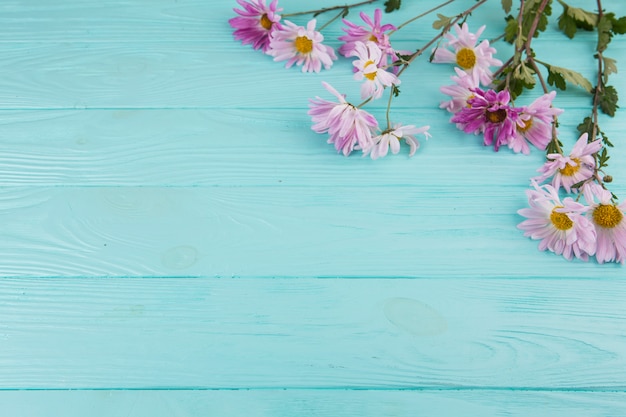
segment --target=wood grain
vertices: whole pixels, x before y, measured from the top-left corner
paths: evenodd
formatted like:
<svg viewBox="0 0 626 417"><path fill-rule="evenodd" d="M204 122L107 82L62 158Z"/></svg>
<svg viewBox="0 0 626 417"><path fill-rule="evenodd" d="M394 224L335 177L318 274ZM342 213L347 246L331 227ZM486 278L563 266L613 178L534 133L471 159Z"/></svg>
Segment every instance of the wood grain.
<svg viewBox="0 0 626 417"><path fill-rule="evenodd" d="M89 415L95 417L114 417L123 415L129 417L195 417L201 415L241 417L324 417L330 415L360 417L365 415L380 416L411 416L433 414L442 417L498 417L504 415L512 417L526 417L530 415L549 415L555 417L569 417L577 414L592 417L620 416L626 404L626 394L622 392L545 392L511 391L436 391L432 392L352 390L323 390L197 391L72 391L40 392L24 391L0 392L4 412L23 417L47 417L51 415Z"/></svg>
<svg viewBox="0 0 626 417"><path fill-rule="evenodd" d="M493 388L626 390L626 337L625 281L619 280L574 279L545 280L513 279L470 280L461 278L408 280L362 279L217 279L213 278L99 279L84 277L77 279L2 279L0 285L1 387L5 389L154 388L197 388L208 389L249 388L489 389Z"/></svg>

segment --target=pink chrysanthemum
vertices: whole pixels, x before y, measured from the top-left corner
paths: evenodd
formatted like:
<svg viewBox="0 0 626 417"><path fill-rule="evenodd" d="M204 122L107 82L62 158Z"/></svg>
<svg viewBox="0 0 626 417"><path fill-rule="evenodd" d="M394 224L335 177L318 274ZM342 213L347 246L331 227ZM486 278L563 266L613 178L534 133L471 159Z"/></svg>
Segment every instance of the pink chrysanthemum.
<svg viewBox="0 0 626 417"><path fill-rule="evenodd" d="M589 212L589 218L595 227L597 238L596 258L599 263L610 262L618 262L623 264L626 260L626 201L619 205L613 203L611 192L594 183L588 184L588 188L592 189L585 192L585 198L590 205Z"/></svg>
<svg viewBox="0 0 626 417"><path fill-rule="evenodd" d="M558 153L547 154L548 161L537 171L542 174L535 178L538 182L542 182L553 176L552 186L557 189L562 186L569 193L573 185L589 179L594 175L595 165L595 159L593 155L601 149L602 143L598 140L588 143L588 133L583 133L575 144L569 156L565 156Z"/></svg>
<svg viewBox="0 0 626 417"><path fill-rule="evenodd" d="M370 155L372 159L377 159L386 156L390 148L393 154L397 154L400 150L400 140L404 139L406 143L410 146L409 157L413 156L420 145L415 135L422 134L427 138L432 137L428 132L429 126L417 127L413 125L406 125L396 124L392 130L386 130L379 135L373 138L373 145L364 150L364 155Z"/></svg>
<svg viewBox="0 0 626 417"><path fill-rule="evenodd" d="M552 131L551 124L554 116L561 114L564 110L552 107L552 102L556 94L556 90L543 95L534 101L529 105L521 108L519 113L520 119L516 127L516 133L511 139L508 145L514 152L528 154L530 153L529 142L539 149L545 150L552 137Z"/></svg>
<svg viewBox="0 0 626 417"><path fill-rule="evenodd" d="M323 82L324 87L337 98L339 102L331 102L320 98L310 99L310 109L307 113L311 116L314 123L311 129L318 133L329 133L328 143L333 143L336 149L347 156L355 149L369 149L372 145L372 131L379 126L374 116L363 110L358 108L346 101L344 96L327 83Z"/></svg>
<svg viewBox="0 0 626 417"><path fill-rule="evenodd" d="M295 24L289 21L285 21L283 26L273 31L270 40L270 48L268 54L273 56L275 61L282 61L287 60L286 67L288 68L295 64L302 67L302 72L319 72L323 64L325 69L329 69L337 58L332 48L322 44L324 38L322 34L315 30L316 19L312 19L307 24L306 28Z"/></svg>
<svg viewBox="0 0 626 417"><path fill-rule="evenodd" d="M476 73L481 83L486 86L491 83L493 74L489 68L491 66L501 66L502 62L492 56L497 51L489 45L488 40L483 40L480 44L476 45L478 38L485 28L485 26L481 26L475 34L469 32L467 23L463 23L462 27L457 24L453 26L456 36L448 32L445 36L448 41L434 50L433 63L455 63L465 71L472 74Z"/></svg>
<svg viewBox="0 0 626 417"><path fill-rule="evenodd" d="M596 235L594 227L584 214L588 208L568 197L561 201L555 188L549 185L539 186L533 181L534 190L527 190L528 201L531 208L521 209L517 212L528 219L519 224L518 228L524 231L524 236L537 240L540 239L539 250L549 250L570 260L574 257L587 261L590 254L594 254L596 250Z"/></svg>
<svg viewBox="0 0 626 417"><path fill-rule="evenodd" d="M345 19L342 20L347 27L342 29L347 34L337 38L345 43L339 49L339 53L348 57L355 47L356 42L366 42L371 41L376 43L383 53L383 58L386 63L388 55L394 55L388 35L384 32L396 30L396 26L389 24L381 25L382 17L382 10L377 8L374 12L374 18L373 20L365 13L361 11L360 16L363 21L368 27L359 26Z"/></svg>
<svg viewBox="0 0 626 417"><path fill-rule="evenodd" d="M369 41L366 43L360 42L356 42L353 51L348 54L348 56L355 56L359 58L352 63L357 71L354 75L354 79L358 81L364 80L361 86L361 97L364 99L370 97L377 99L381 97L385 88L395 84L399 86L400 82L398 77L384 68L385 64L381 61L383 57L381 49L373 42Z"/></svg>
<svg viewBox="0 0 626 417"><path fill-rule="evenodd" d="M440 91L445 94L451 96L451 100L447 101L442 101L440 104L440 108L444 108L449 112L456 113L463 108L468 107L468 100L474 97L474 92L471 90L479 87L479 82L477 74L469 74L458 68L454 68L457 75L450 78L456 83L453 85L440 87Z"/></svg>
<svg viewBox="0 0 626 417"><path fill-rule="evenodd" d="M484 133L484 144L487 146L493 144L495 152L502 145L508 144L515 133L516 125L519 119L518 113L518 109L509 106L510 96L509 92L505 90L498 92L492 90L484 91L478 88L470 89L474 96L467 100L467 106L459 110L451 119L452 123L457 123L457 127L461 128L464 132L477 134Z"/></svg>
<svg viewBox="0 0 626 417"><path fill-rule="evenodd" d="M230 19L229 24L235 29L234 34L235 39L241 40L243 44L252 44L254 49L260 49L264 52L268 51L270 42L269 38L272 30L282 27L279 22L281 17L277 14L283 9L277 7L277 0L273 0L267 7L265 0L252 0L249 2L242 0L237 0L238 4L244 9L233 9L239 16Z"/></svg>

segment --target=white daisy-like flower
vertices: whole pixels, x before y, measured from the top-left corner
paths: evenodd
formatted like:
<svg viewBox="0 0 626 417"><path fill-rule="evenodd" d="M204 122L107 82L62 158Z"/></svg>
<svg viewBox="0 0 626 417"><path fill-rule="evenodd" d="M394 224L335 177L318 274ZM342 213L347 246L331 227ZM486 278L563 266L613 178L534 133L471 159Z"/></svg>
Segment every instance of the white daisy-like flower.
<svg viewBox="0 0 626 417"><path fill-rule="evenodd" d="M440 88L441 92L451 97L451 100L441 102L439 107L445 109L449 112L456 113L463 108L470 106L467 101L475 96L473 89L478 88L479 84L478 73L472 73L469 74L460 69L455 67L454 69L457 75L450 78L456 83L449 86L444 86Z"/></svg>
<svg viewBox="0 0 626 417"><path fill-rule="evenodd" d="M617 262L623 264L626 260L626 220L625 216L626 208L626 202L619 204L615 204L612 199L612 194L608 190L604 189L598 184L590 182L583 187L583 193L589 205L589 218L595 227L597 238L596 259L598 263L611 262Z"/></svg>
<svg viewBox="0 0 626 417"><path fill-rule="evenodd" d="M497 51L489 45L489 41L484 40L477 46L478 38L485 28L484 25L479 28L475 34L469 32L468 24L464 22L462 26L456 24L452 27L456 33L456 36L448 32L445 36L448 41L434 50L433 63L453 63L457 65L466 72L472 74L476 73L482 85L486 86L491 83L493 74L489 68L491 66L501 66L502 62L492 56Z"/></svg>
<svg viewBox="0 0 626 417"><path fill-rule="evenodd" d="M363 150L364 156L369 155L373 159L385 157L390 149L393 154L399 153L400 149L400 140L403 138L410 148L409 156L413 156L420 145L415 135L422 134L427 138L432 137L428 132L429 126L417 127L413 125L407 125L395 124L393 129L389 129L374 137L372 141L373 145Z"/></svg>
<svg viewBox="0 0 626 417"><path fill-rule="evenodd" d="M352 63L357 72L354 75L354 79L358 81L364 81L361 87L361 96L363 99L371 97L376 100L381 97L385 88L394 85L399 85L400 81L398 77L385 69L383 60L384 56L383 52L376 43L369 41L367 43L357 42L354 44L354 48L349 54L349 56L355 56L359 58Z"/></svg>
<svg viewBox="0 0 626 417"><path fill-rule="evenodd" d="M329 69L337 58L333 48L323 44L324 37L321 33L315 30L316 19L312 19L307 24L306 28L295 24L289 21L284 21L283 26L273 31L270 40L270 49L267 53L274 57L274 61L282 61L287 60L286 67L287 69L295 64L302 67L302 72L320 72L323 64L325 69Z"/></svg>

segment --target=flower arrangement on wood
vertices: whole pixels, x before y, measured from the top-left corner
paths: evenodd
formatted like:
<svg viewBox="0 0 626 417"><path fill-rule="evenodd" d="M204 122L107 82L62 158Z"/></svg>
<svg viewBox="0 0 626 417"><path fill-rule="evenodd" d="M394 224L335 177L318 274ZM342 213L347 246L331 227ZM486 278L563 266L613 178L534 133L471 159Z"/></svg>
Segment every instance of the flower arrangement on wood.
<svg viewBox="0 0 626 417"><path fill-rule="evenodd" d="M469 17L488 0L476 0L470 7L451 16L439 14L432 24L437 34L418 48L408 51L394 48L394 34L416 21L456 1L449 0L400 24L387 23L382 9L376 8L371 15L360 10L358 22L347 20L348 13L355 8L377 2L376 0L279 15L282 10L274 0L269 5L263 0L237 0L240 7L233 10L239 15L229 21L236 39L280 61L286 61L285 67L300 66L303 72L320 72L331 68L340 55L352 61L353 79L360 84L360 101L352 101L325 81L321 84L333 100L321 97L309 98L309 112L313 131L326 136L337 152L345 156L357 153L375 160L400 152L403 146L408 147L407 155L412 156L420 149L419 134L425 139L431 137L430 126L412 122L406 124L392 119L392 103L400 94L403 74L416 59L430 53L428 60L434 64L452 65L451 84L440 86L440 92L449 98L433 104L450 113L450 124L463 132L480 137L483 145L497 152L506 147L510 152L528 155L535 148L546 153L546 160L527 190L528 207L517 211L524 219L518 226L526 236L539 241L539 250L553 252L569 260L626 263L626 203L618 203L618 197L607 188L613 180L606 172L612 142L599 127L600 113L613 117L618 107L618 92L609 83L609 76L617 72L617 61L605 55L613 36L626 34L626 19L604 9L601 0L593 0L595 11L574 7L561 0L554 0L564 8L558 19L558 28L567 38L573 38L579 30L595 31L597 35L592 56L597 68L597 78L593 83L576 71L552 64L535 53L531 43L549 28L548 18L552 13L553 0L518 0L517 15L512 14L514 0L501 0L504 16L501 36L491 40L480 38L485 30L484 24L473 31ZM557 90L582 89L591 99L590 114L570 133L558 123L563 110L557 107ZM321 34L327 26L340 19L343 23L337 54ZM506 61L497 59L496 41L508 42L514 51ZM384 117L366 109L368 104L381 99L387 95ZM539 84L544 94L525 104L523 97ZM388 0L384 3L387 14L400 9L401 0ZM570 152L564 152L561 138L577 137ZM302 26L285 19L312 14ZM318 17L330 12L336 14L318 27Z"/></svg>

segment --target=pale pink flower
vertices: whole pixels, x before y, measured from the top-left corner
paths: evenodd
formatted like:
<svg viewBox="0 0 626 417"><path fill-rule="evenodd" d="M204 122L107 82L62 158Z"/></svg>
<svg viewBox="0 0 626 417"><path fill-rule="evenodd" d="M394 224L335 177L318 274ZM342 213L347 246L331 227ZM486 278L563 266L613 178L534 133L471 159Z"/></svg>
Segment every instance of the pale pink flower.
<svg viewBox="0 0 626 417"><path fill-rule="evenodd" d="M357 25L345 19L342 20L347 27L342 29L346 34L337 38L345 43L339 49L339 54L349 57L357 42L365 42L372 41L376 43L383 53L385 63L388 55L395 55L389 40L389 36L384 32L396 30L396 27L390 24L381 25L382 17L382 10L377 8L374 12L374 18L373 20L365 13L361 11L360 16L364 23L366 23L367 27Z"/></svg>
<svg viewBox="0 0 626 417"><path fill-rule="evenodd" d="M569 193L573 185L589 179L594 175L595 165L595 159L593 155L599 151L602 147L601 141L597 140L588 143L588 133L583 133L575 144L569 156L565 156L558 153L552 153L547 155L548 161L538 170L541 174L534 179L541 183L552 176L552 186L557 189L562 186Z"/></svg>
<svg viewBox="0 0 626 417"><path fill-rule="evenodd" d="M518 210L518 214L528 219L521 222L517 227L524 231L524 236L540 241L539 250L547 250L563 256L570 261L574 257L587 261L590 254L594 254L596 250L596 233L592 224L584 215L587 209L584 205L576 202L571 198L566 198L561 201L557 190L549 185L538 186L536 182L532 182L534 190L527 190L528 202L531 207Z"/></svg>
<svg viewBox="0 0 626 417"><path fill-rule="evenodd" d="M314 99L310 99L310 109L307 113L311 116L314 123L311 129L318 133L329 133L328 143L333 143L336 149L347 156L355 149L369 149L372 145L372 131L379 126L374 116L364 110L358 108L345 100L345 97L327 83L323 82L324 87L338 99L338 103L325 100L318 97Z"/></svg>
<svg viewBox="0 0 626 417"><path fill-rule="evenodd" d="M479 80L476 73L472 74L469 74L456 67L454 69L457 75L450 78L456 83L454 85L440 87L440 91L445 94L451 96L451 100L447 101L442 101L440 104L440 108L445 108L448 112L455 113L464 108L469 106L468 101L469 99L474 97L474 92L471 90L479 87Z"/></svg>
<svg viewBox="0 0 626 417"><path fill-rule="evenodd" d="M492 90L484 91L478 88L470 89L474 96L467 100L467 106L463 107L451 118L451 122L456 123L458 127L467 133L472 133L476 134L483 133L484 146L493 145L495 151L498 151L500 146L508 143L515 133L515 127L519 119L518 114L518 109L509 106L510 96L509 92L505 90L498 92Z"/></svg>
<svg viewBox="0 0 626 417"><path fill-rule="evenodd" d="M472 74L476 73L481 83L486 86L491 83L493 74L489 68L491 66L501 66L502 62L494 57L495 49L489 46L489 41L483 40L480 44L476 45L478 38L485 28L485 26L481 26L475 34L470 32L467 23L463 23L462 27L457 24L453 26L456 36L448 32L444 35L448 41L439 47L435 49L432 63L455 63L465 71Z"/></svg>
<svg viewBox="0 0 626 417"><path fill-rule="evenodd" d="M230 19L229 24L235 29L234 34L235 39L241 40L243 44L252 44L254 49L262 49L263 52L267 52L269 48L269 38L272 30L282 27L279 22L281 17L277 13L283 10L277 6L277 0L273 0L267 7L265 0L252 0L248 2L241 0L236 1L244 9L233 9L239 16Z"/></svg>
<svg viewBox="0 0 626 417"><path fill-rule="evenodd" d="M564 110L552 107L552 102L556 94L556 90L539 97L529 105L521 107L519 113L519 120L517 124L515 134L511 139L508 145L515 153L530 154L529 142L539 149L545 150L548 144L552 139L552 125L553 117L561 114Z"/></svg>
<svg viewBox="0 0 626 417"><path fill-rule="evenodd" d="M586 200L590 205L588 213L591 221L595 227L597 238L596 258L599 263L610 262L617 262L623 264L626 260L626 222L625 218L626 210L626 201L618 205L613 202L611 193L607 190L595 183L587 183L583 190Z"/></svg>
<svg viewBox="0 0 626 417"><path fill-rule="evenodd" d="M414 155L420 145L415 135L423 133L426 139L432 136L428 133L429 126L417 127L413 125L406 125L396 124L393 129L385 131L373 138L373 145L363 151L365 156L369 154L372 159L377 159L386 156L390 149L393 154L397 154L400 150L400 140L404 139L410 148L409 155L410 157Z"/></svg>
<svg viewBox="0 0 626 417"><path fill-rule="evenodd" d="M373 42L369 41L366 43L356 41L354 49L349 54L349 56L355 56L359 58L352 63L357 72L354 75L354 79L358 81L364 80L361 86L361 97L364 99L370 97L377 99L381 97L385 88L394 85L399 85L400 81L398 77L385 69L385 63L381 61L382 57L382 50Z"/></svg>
<svg viewBox="0 0 626 417"><path fill-rule="evenodd" d="M312 19L307 24L306 28L295 24L289 21L284 21L284 26L273 31L270 40L270 49L267 53L274 57L274 61L282 61L287 60L286 67L288 68L295 64L302 67L302 72L320 72L322 65L325 69L329 69L337 58L332 48L326 45L322 44L324 38L322 34L315 30L316 19Z"/></svg>

